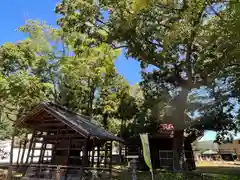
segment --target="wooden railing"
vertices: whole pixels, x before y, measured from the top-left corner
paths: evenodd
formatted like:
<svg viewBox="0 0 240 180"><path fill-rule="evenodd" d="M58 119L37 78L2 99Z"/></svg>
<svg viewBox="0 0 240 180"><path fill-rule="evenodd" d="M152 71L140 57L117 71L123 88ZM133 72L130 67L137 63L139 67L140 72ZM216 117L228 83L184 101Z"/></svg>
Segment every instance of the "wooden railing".
<svg viewBox="0 0 240 180"><path fill-rule="evenodd" d="M67 180L73 180L78 179L82 180L91 178L92 179L108 179L111 175L111 170L110 168L84 167L84 168L80 166L68 166L56 165L36 164L32 164L30 165L25 165L26 169L25 173L23 173L21 178L24 180L25 179L36 179L34 178L40 179L59 180L63 178ZM105 176L104 178L101 176ZM13 178L16 179L16 178L17 177Z"/></svg>

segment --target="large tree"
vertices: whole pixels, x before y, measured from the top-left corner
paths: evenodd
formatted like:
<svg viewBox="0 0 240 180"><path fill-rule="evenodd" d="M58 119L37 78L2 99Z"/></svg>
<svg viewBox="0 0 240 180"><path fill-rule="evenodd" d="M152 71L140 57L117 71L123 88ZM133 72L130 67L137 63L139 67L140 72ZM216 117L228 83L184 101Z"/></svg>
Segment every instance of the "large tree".
<svg viewBox="0 0 240 180"><path fill-rule="evenodd" d="M172 1L159 1L155 0L141 1L119 0L121 1L109 0L92 1L90 0L63 0L56 8L57 13L62 15L58 22L64 31L72 33L77 32L81 32L87 34L89 38L95 39L95 42L88 45L97 46L101 42L109 43L114 48L124 48L126 55L140 61L143 69L150 65L154 66L155 70L149 75L149 87L160 92L165 91L170 92L173 98L170 103L174 110L171 116L171 120L175 127L174 145L176 150L174 154L175 160L175 169L181 169L180 165L183 160L183 138L184 130L188 125L185 121L185 114L188 110L188 95L195 89L204 88L210 94L209 99L213 99L210 104L206 102L207 111L204 107L198 111L203 113L201 117L210 117L209 121L213 119L217 122L224 119L233 119L229 113L231 109L225 112L224 108L229 107L229 100L232 96L232 89L226 88L219 88L219 86L226 87L230 84L228 80L230 73L229 69L238 60L225 51L218 49L219 45L225 41L227 36L226 28L224 29L222 25L223 19L221 18L227 14L229 4L224 1L219 1L209 0L205 1L201 0L190 1L186 0L175 3ZM196 112L198 107L190 110ZM232 128L227 127L228 130Z"/></svg>

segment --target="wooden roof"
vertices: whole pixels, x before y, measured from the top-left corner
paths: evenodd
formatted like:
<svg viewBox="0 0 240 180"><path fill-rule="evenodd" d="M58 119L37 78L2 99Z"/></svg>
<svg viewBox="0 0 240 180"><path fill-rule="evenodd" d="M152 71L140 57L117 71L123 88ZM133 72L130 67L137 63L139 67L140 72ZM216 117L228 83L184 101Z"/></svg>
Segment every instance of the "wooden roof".
<svg viewBox="0 0 240 180"><path fill-rule="evenodd" d="M119 137L118 137L102 128L87 117L77 113L73 112L68 109L55 104L50 102L41 102L40 104L36 106L33 110L23 117L18 121L20 126L26 124L31 124L31 120L33 120L35 116L41 113L46 112L51 115L59 121L60 121L74 130L85 137L93 137L95 138L108 140L123 141L123 139Z"/></svg>

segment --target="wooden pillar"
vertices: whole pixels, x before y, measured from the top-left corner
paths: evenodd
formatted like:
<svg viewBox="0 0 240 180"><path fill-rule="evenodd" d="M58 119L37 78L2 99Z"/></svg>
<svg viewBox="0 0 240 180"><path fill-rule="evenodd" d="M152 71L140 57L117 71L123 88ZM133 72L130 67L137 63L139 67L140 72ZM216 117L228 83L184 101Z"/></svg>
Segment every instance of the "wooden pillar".
<svg viewBox="0 0 240 180"><path fill-rule="evenodd" d="M43 144L42 144L40 152L39 162L37 163L42 164L43 163L46 146L46 143L45 143Z"/></svg>
<svg viewBox="0 0 240 180"><path fill-rule="evenodd" d="M39 164L43 164L44 159L45 155L46 147L47 149L47 144L44 140L44 137L42 140L42 144L40 152L39 163ZM46 134L49 135L49 133Z"/></svg>
<svg viewBox="0 0 240 180"><path fill-rule="evenodd" d="M100 146L98 144L97 149L97 167L100 167Z"/></svg>
<svg viewBox="0 0 240 180"><path fill-rule="evenodd" d="M36 146L36 138L34 135L33 144L32 142L32 146L31 150L32 148L31 155L30 163L33 163L34 155L35 150Z"/></svg>
<svg viewBox="0 0 240 180"><path fill-rule="evenodd" d="M22 140L20 140L19 145L17 159L17 166L19 164L20 156L21 149L22 145Z"/></svg>
<svg viewBox="0 0 240 180"><path fill-rule="evenodd" d="M109 165L111 171L112 167L112 146L113 142L111 140L110 145L110 147L109 152L110 150L109 154L110 152L110 163L109 161L110 164Z"/></svg>
<svg viewBox="0 0 240 180"><path fill-rule="evenodd" d="M72 137L69 137L68 149L67 156L67 164L65 165L69 165L70 154L72 143Z"/></svg>
<svg viewBox="0 0 240 180"><path fill-rule="evenodd" d="M95 148L95 139L92 139L92 148L91 161L91 167L94 167L94 162Z"/></svg>
<svg viewBox="0 0 240 180"><path fill-rule="evenodd" d="M107 165L107 153L108 155L107 148L107 142L105 143L104 152L104 166L106 169Z"/></svg>
<svg viewBox="0 0 240 180"><path fill-rule="evenodd" d="M27 136L28 138L28 134L26 132L24 139L23 150L20 162L20 164L23 164L25 152L26 150L26 146L28 141Z"/></svg>
<svg viewBox="0 0 240 180"><path fill-rule="evenodd" d="M83 166L86 167L88 166L88 142L89 138L86 138L84 142L83 158Z"/></svg>
<svg viewBox="0 0 240 180"><path fill-rule="evenodd" d="M72 142L72 137L69 137L68 148L67 156L66 159L67 157L66 162L66 166L68 166L69 166L69 161L71 148ZM65 176L65 180L67 180L68 172L69 168L67 167L66 170Z"/></svg>
<svg viewBox="0 0 240 180"><path fill-rule="evenodd" d="M110 155L109 169L110 179L112 179L112 142L111 140L110 145L109 152L110 150L109 154L110 152L109 157Z"/></svg>
<svg viewBox="0 0 240 180"><path fill-rule="evenodd" d="M33 140L35 135L35 130L32 134L32 137L31 137L28 149L28 151L25 163L29 163L30 161L30 153L32 149Z"/></svg>
<svg viewBox="0 0 240 180"><path fill-rule="evenodd" d="M94 167L94 161L95 155L94 157L95 153L95 147L93 147L92 152L92 162L91 167Z"/></svg>
<svg viewBox="0 0 240 180"><path fill-rule="evenodd" d="M122 154L123 150L123 146L122 143L119 142L119 152L120 162L123 163L123 158ZM125 156L126 154L126 149L124 149L125 151Z"/></svg>
<svg viewBox="0 0 240 180"><path fill-rule="evenodd" d="M58 141L59 137L57 136L59 136L60 128L58 128L58 129L55 141L54 147L52 153L51 164L53 164L55 160L56 156L56 148Z"/></svg>
<svg viewBox="0 0 240 180"><path fill-rule="evenodd" d="M33 144L32 149L31 159L30 163L33 163L34 155L34 154L36 147L36 135L34 134L33 138L33 142L34 146ZM41 137L42 133L42 131L40 134ZM40 157L39 156L39 158L40 158Z"/></svg>
<svg viewBox="0 0 240 180"><path fill-rule="evenodd" d="M13 152L14 146L15 136L15 132L14 130L12 137L11 145L10 156L10 165L8 169L8 180L11 180L12 178L13 163Z"/></svg>

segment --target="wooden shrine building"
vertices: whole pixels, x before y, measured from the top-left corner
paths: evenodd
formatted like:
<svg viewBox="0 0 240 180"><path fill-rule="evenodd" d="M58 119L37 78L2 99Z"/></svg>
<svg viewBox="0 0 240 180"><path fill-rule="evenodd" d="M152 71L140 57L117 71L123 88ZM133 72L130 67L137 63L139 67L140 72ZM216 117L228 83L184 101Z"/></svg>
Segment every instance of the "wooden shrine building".
<svg viewBox="0 0 240 180"><path fill-rule="evenodd" d="M173 146L173 142L174 128L172 124L160 124L156 132L151 133L147 133L149 134L149 144L150 148L152 165L154 169L162 168L166 169L173 170L174 166ZM126 155L138 155L139 157L138 164L138 168L142 170L148 170L148 168L144 162L143 154L142 145L139 134L138 136L134 136L130 137L127 139L125 139L125 149ZM196 139L195 135L185 135L184 140L184 151L186 160L185 162L188 167L188 170L195 170L196 168L193 151L192 148L191 143Z"/></svg>
<svg viewBox="0 0 240 180"><path fill-rule="evenodd" d="M83 168L90 167L107 168L111 169L112 161L112 141L124 142L122 139L108 132L86 117L73 112L65 108L49 102L43 102L38 105L27 115L21 118L16 125L19 128L25 128L32 134L30 138L25 138L19 146L22 152L18 154L17 162L13 164L18 166L20 167L24 165L28 166L33 164L55 166L55 165L83 167ZM11 162L13 165L12 158L10 158Z"/></svg>

